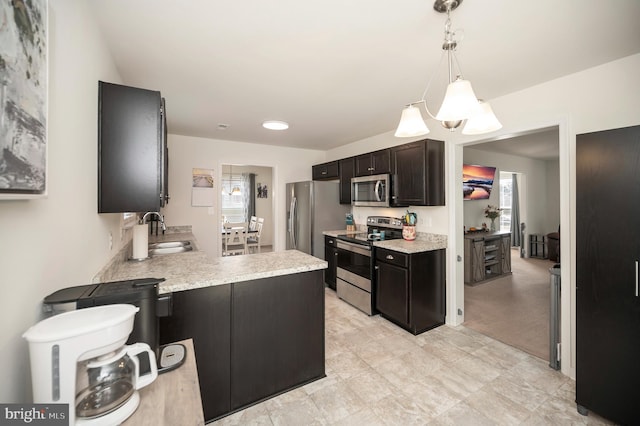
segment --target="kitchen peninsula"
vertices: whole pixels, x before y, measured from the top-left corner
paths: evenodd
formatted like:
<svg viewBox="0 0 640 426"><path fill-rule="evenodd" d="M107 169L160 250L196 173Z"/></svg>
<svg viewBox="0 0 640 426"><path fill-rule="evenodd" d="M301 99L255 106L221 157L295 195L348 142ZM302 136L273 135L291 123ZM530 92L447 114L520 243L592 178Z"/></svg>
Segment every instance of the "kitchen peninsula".
<svg viewBox="0 0 640 426"><path fill-rule="evenodd" d="M324 294L323 271L327 266L327 262L295 250L208 259L204 252L194 251L153 257L144 261L129 261L117 259L100 273L97 280L110 281L146 277L166 278L158 287L161 294L172 294L173 304L171 316L160 319L160 343L164 344L189 338L193 339L205 421L210 421L325 376L324 329ZM167 241L190 240L198 247L191 234L170 234L158 238Z"/></svg>

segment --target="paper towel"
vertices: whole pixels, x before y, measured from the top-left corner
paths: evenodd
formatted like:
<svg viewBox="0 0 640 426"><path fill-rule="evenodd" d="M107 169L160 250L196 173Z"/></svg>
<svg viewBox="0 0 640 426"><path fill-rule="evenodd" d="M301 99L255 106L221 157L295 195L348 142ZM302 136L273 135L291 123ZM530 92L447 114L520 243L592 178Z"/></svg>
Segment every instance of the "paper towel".
<svg viewBox="0 0 640 426"><path fill-rule="evenodd" d="M146 259L148 256L148 237L149 231L148 224L136 224L133 228L133 252L132 259Z"/></svg>

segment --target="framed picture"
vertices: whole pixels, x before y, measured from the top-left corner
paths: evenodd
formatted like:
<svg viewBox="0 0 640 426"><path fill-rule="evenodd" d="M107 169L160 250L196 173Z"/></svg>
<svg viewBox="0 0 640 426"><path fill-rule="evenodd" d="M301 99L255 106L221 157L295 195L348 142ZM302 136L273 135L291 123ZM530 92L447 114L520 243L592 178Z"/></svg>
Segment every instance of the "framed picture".
<svg viewBox="0 0 640 426"><path fill-rule="evenodd" d="M28 1L0 1L0 17L3 27L0 33L0 199L16 199L46 197L47 169L48 60L48 13L47 0L32 0Z"/></svg>
<svg viewBox="0 0 640 426"><path fill-rule="evenodd" d="M496 168L489 166L470 165L464 164L463 167L463 200L471 200L488 199L490 196L495 176Z"/></svg>
<svg viewBox="0 0 640 426"><path fill-rule="evenodd" d="M268 198L268 189L266 184L257 183L257 198Z"/></svg>

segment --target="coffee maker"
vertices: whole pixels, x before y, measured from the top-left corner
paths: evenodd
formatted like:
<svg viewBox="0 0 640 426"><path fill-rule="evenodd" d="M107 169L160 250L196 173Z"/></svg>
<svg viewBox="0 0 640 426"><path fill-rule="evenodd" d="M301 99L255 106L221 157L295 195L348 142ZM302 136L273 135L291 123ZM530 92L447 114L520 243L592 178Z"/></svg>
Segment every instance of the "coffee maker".
<svg viewBox="0 0 640 426"><path fill-rule="evenodd" d="M129 417L138 407L140 400L137 390L153 382L157 377L156 356L147 343L125 344L133 328L134 318L140 308L127 304L111 304L66 312L43 320L33 326L23 334L29 345L34 404L51 403L69 404L69 425L99 426L119 424ZM146 352L151 367L146 375L141 374L138 357Z"/></svg>
<svg viewBox="0 0 640 426"><path fill-rule="evenodd" d="M43 299L43 313L48 316L55 315L77 309L110 304L130 304L140 308L134 319L133 330L129 336L127 343L143 342L148 344L156 354L156 362L159 374L166 372L181 366L186 358L186 350L183 344L176 343L159 346L159 318L171 315L172 305L172 294L166 294L160 295L158 285L163 282L165 278L139 278L126 280L84 285L65 288L58 290ZM145 357L140 357L142 372L148 371Z"/></svg>

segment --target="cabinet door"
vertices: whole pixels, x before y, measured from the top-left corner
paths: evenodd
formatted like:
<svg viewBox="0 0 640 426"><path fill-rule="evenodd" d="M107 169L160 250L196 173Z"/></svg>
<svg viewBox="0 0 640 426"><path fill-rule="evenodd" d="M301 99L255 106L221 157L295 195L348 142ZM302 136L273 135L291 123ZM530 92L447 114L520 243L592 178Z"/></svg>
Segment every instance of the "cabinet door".
<svg viewBox="0 0 640 426"><path fill-rule="evenodd" d="M337 250L335 247L335 238L325 236L325 260L327 261L328 265L327 269L324 270L324 281L330 289L336 290L336 281L337 259Z"/></svg>
<svg viewBox="0 0 640 426"><path fill-rule="evenodd" d="M231 367L231 408L236 409L324 376L324 286L322 282L322 272L318 270L301 274L287 275L234 284L232 299L232 341L231 352L233 356Z"/></svg>
<svg viewBox="0 0 640 426"><path fill-rule="evenodd" d="M373 169L371 174L380 174L391 173L391 156L390 149L383 149L385 150L376 151L371 153L371 161Z"/></svg>
<svg viewBox="0 0 640 426"><path fill-rule="evenodd" d="M161 176L161 196L160 194L161 201L160 206L163 207L168 204L169 200L168 171L169 165L168 142L167 115L165 98L162 98L161 102L162 132L161 138L162 152L162 157L161 162L162 168L160 176Z"/></svg>
<svg viewBox="0 0 640 426"><path fill-rule="evenodd" d="M409 281L408 270L385 262L377 262L376 266L377 274L377 283L376 306L377 310L392 319L406 326L409 326Z"/></svg>
<svg viewBox="0 0 640 426"><path fill-rule="evenodd" d="M485 260L484 239L473 241L471 245L471 282L476 282L481 281L485 279Z"/></svg>
<svg viewBox="0 0 640 426"><path fill-rule="evenodd" d="M355 174L357 177L371 175L373 170L372 160L371 153L363 154L355 157Z"/></svg>
<svg viewBox="0 0 640 426"><path fill-rule="evenodd" d="M340 160L339 162L340 186L340 204L351 204L351 178L353 178L355 173L355 160L353 156L349 158Z"/></svg>
<svg viewBox="0 0 640 426"><path fill-rule="evenodd" d="M416 206L425 205L427 201L426 188L426 147L424 141L414 143L400 146L392 149L393 188L391 201L394 206L407 206L412 205Z"/></svg>
<svg viewBox="0 0 640 426"><path fill-rule="evenodd" d="M337 160L330 162L312 166L312 180L324 180L337 179L339 176L339 165Z"/></svg>
<svg viewBox="0 0 640 426"><path fill-rule="evenodd" d="M579 135L576 141L576 379L576 403L620 424L638 424L640 419L636 405L640 397L638 385L640 381L640 299L637 286L638 262L640 258L640 184L640 126Z"/></svg>
<svg viewBox="0 0 640 426"><path fill-rule="evenodd" d="M230 411L230 336L231 328L230 317L231 295L231 285L222 285L173 293L172 316L160 318L160 344L166 344L189 338L193 339L202 402L205 420L211 420Z"/></svg>
<svg viewBox="0 0 640 426"><path fill-rule="evenodd" d="M99 82L98 158L98 213L109 213L158 211L160 207L162 152L161 96L159 92L102 82Z"/></svg>
<svg viewBox="0 0 640 426"><path fill-rule="evenodd" d="M390 158L391 156L390 149L381 150L361 155L355 157L355 170L356 176L363 176L390 173L391 171L391 165Z"/></svg>
<svg viewBox="0 0 640 426"><path fill-rule="evenodd" d="M511 240L510 235L502 236L500 249L501 253L501 270L502 274L511 273Z"/></svg>
<svg viewBox="0 0 640 426"><path fill-rule="evenodd" d="M393 173L393 188L392 203L396 206L419 205L432 206L439 206L445 204L444 177L444 142L427 139L420 141L398 146L391 149L391 173Z"/></svg>

